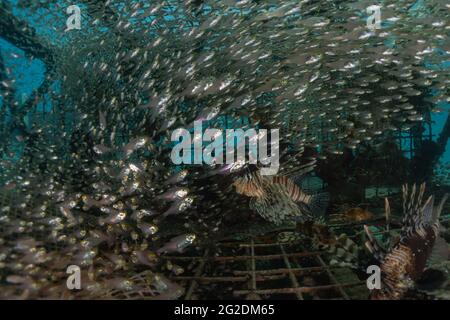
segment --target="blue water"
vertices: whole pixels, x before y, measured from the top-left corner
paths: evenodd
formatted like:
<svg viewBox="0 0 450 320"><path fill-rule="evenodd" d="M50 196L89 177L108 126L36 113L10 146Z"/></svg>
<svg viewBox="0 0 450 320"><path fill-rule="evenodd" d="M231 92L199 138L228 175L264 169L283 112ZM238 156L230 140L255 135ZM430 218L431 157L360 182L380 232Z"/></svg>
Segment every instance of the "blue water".
<svg viewBox="0 0 450 320"><path fill-rule="evenodd" d="M38 59L31 59L25 56L23 51L12 45L7 41L0 37L0 52L7 67L12 70L13 76L16 80L16 93L15 100L20 103L24 102L35 89L39 88L43 81L46 68L45 64ZM61 13L56 15L56 20L49 21L42 19L39 10L36 12L29 12L15 7L13 11L16 16L24 20L31 26L36 29L38 35L45 39L52 39L55 41L54 45L61 45L71 36L56 38L56 30L64 30L67 17L65 13L66 5L52 6L51 9ZM436 140L442 130L450 110L450 103L443 101L438 104L438 107L442 112L432 114L432 123L433 139ZM48 112L53 108L50 99L46 100L43 96L37 103L37 112ZM444 163L450 163L450 141L448 141L445 152L439 162ZM412 14L420 14L420 10L422 1L420 0L410 10ZM428 66L431 68L450 68L450 57L448 61L439 66ZM167 21L174 18L169 13L166 17ZM13 4L17 4L19 0L10 0L9 2ZM3 108L3 101L0 97L0 108ZM19 55L18 59L14 58L12 54ZM84 16L82 22L87 23ZM84 5L79 5L82 10ZM27 118L24 123L28 123Z"/></svg>

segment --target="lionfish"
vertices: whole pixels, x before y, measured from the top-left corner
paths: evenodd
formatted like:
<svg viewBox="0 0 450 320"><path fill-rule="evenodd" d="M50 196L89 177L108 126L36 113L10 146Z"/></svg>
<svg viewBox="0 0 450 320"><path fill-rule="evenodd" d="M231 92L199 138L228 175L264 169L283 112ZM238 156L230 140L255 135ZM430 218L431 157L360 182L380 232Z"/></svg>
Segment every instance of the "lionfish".
<svg viewBox="0 0 450 320"><path fill-rule="evenodd" d="M304 166L295 177L291 178L287 176L266 176L261 174L259 169L251 170L248 166L245 170L245 174L238 177L233 183L237 193L251 198L250 207L266 220L278 225L291 221L300 222L312 220L316 217L322 215L328 204L329 197L329 193L309 194L299 187L303 176L314 168L312 163Z"/></svg>
<svg viewBox="0 0 450 320"><path fill-rule="evenodd" d="M422 201L425 189L425 184L422 184L418 191L415 184L409 194L408 185L403 186L403 208L404 216L399 240L386 251L379 244L367 226L364 227L368 238L366 246L378 262L381 270L381 288L372 290L370 297L372 299L402 299L408 291L413 290L423 274L427 265L429 258L438 254L448 256L448 244L439 236L440 230L439 217L449 194L445 195L438 206L434 206L434 196L430 196L422 206ZM389 202L386 198L385 203L385 210L387 215L391 214Z"/></svg>

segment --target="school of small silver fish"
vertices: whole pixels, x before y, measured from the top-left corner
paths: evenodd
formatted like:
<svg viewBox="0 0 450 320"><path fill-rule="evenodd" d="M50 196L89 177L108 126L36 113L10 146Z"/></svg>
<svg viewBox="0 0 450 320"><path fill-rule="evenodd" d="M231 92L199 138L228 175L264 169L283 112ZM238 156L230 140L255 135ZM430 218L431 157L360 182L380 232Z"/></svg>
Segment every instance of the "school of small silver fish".
<svg viewBox="0 0 450 320"><path fill-rule="evenodd" d="M374 31L366 26L366 9L372 1L302 0L298 1L166 0L79 0L83 14L81 30L65 31L67 4L49 0L21 3L7 0L0 3L0 37L21 50L7 58L0 53L0 244L0 297L25 299L115 297L111 292L140 290L143 284L132 276L146 271L145 283L151 288L150 299L177 299L183 295L183 288L163 274L162 270L178 275L185 270L162 257L192 251L228 232L226 222L238 212L254 211L272 225L314 221L324 214L329 198L327 193L311 193L301 188L298 182L313 170L317 161L338 156L396 132L407 132L418 123L431 121L422 115L437 110L439 102L450 102L448 70L442 66L449 56L450 6L445 0L427 0L418 11L413 0L382 1L382 28ZM210 127L222 129L224 122L239 126L243 118L248 120L248 126L280 130L280 170L277 176L261 177L258 172L227 165L177 166L171 162L171 132L178 128L191 128L196 120L207 121ZM16 87L21 81L12 70L25 61L39 60L46 66L42 82L24 101L19 101ZM70 292L66 287L66 268L71 265L81 266L86 290ZM386 271L392 258L411 236L410 228L421 236L418 219L409 229L393 252L379 257ZM422 207L405 211L411 219L419 210L428 228L435 229L428 212L434 213L431 199ZM398 298L405 293L385 280L382 296ZM33 113L38 107L45 109L51 107L42 117ZM426 98L427 106L417 103ZM369 247L378 256L376 247Z"/></svg>

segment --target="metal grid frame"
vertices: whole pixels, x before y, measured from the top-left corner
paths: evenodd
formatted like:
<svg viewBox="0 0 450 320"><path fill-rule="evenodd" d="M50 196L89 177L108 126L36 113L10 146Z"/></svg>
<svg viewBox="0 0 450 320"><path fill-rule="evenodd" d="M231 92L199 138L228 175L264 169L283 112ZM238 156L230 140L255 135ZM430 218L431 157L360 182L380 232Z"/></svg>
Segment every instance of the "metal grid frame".
<svg viewBox="0 0 450 320"><path fill-rule="evenodd" d="M262 296L266 299L295 299L299 300L312 299L339 299L348 300L352 298L347 289L351 287L357 287L366 288L363 281L340 282L334 273L335 269L345 269L345 267L331 266L326 263L324 257L329 254L325 251L308 251L303 249L301 242L287 243L274 241L267 243L252 238L248 241L242 242L219 242L216 247L216 251L222 251L225 247L236 253L232 255L215 255L210 249L206 249L202 256L164 256L163 259L175 262L184 262L194 266L193 275L172 276L171 279L186 285L187 289L183 299L188 300L194 300L201 299L201 284L207 283L209 288L213 284L225 284L230 289L226 299L258 299ZM245 268L217 274L217 266L240 263ZM303 282L303 276L321 275L326 281L316 285L309 285ZM266 261L280 265L279 267L264 268L260 263Z"/></svg>

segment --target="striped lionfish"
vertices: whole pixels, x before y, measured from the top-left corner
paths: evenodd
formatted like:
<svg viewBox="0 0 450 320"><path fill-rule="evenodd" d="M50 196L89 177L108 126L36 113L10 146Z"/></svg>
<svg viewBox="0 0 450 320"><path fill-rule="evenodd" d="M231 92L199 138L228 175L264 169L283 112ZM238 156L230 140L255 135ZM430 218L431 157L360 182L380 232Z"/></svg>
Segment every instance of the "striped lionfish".
<svg viewBox="0 0 450 320"><path fill-rule="evenodd" d="M424 203L422 201L425 189L425 184L422 184L418 191L414 184L410 194L407 185L403 186L403 209L404 215L400 238L389 250L384 250L379 244L366 225L364 228L368 237L366 246L378 262L381 270L381 289L376 289L371 292L371 299L402 299L408 291L414 289L424 272L430 257L440 253L444 250L444 255L448 256L448 245L439 235L440 229L439 218L445 202L449 195L445 195L438 206L434 206L434 196L430 196ZM386 198L385 205L386 215L390 215L390 209L389 202Z"/></svg>
<svg viewBox="0 0 450 320"><path fill-rule="evenodd" d="M244 174L235 179L233 185L236 189L236 192L251 198L250 207L256 211L263 218L277 225L291 221L299 222L313 220L315 216L321 215L327 207L329 197L328 193L313 194L309 194L303 191L299 186L302 176L311 171L315 167L313 162L302 167L294 179L287 176L265 176L261 174L259 169L253 170L247 167Z"/></svg>

